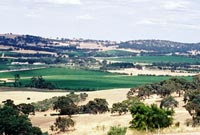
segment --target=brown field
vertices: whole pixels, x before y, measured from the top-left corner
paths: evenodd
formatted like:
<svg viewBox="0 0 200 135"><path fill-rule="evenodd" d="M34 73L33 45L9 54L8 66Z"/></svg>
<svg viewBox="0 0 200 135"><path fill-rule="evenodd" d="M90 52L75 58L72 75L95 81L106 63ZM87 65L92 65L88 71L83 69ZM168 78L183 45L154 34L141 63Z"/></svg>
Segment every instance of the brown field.
<svg viewBox="0 0 200 135"><path fill-rule="evenodd" d="M114 50L118 47L116 46L109 46L107 47L102 44L92 43L80 43L80 46L77 48L86 49L98 49L102 51L113 50Z"/></svg>
<svg viewBox="0 0 200 135"><path fill-rule="evenodd" d="M108 72L115 73L125 73L130 75L131 73L133 76L142 75L155 75L157 76L162 75L177 76L193 76L197 74L195 73L186 73L176 72L172 72L169 70L160 70L154 69L156 70L151 69L147 69L141 70L134 68L126 68L128 69L114 70L108 70Z"/></svg>
<svg viewBox="0 0 200 135"><path fill-rule="evenodd" d="M67 135L65 134L72 135L106 135L107 131L109 130L110 126L119 125L127 127L129 126L129 122L132 119L129 113L125 115L120 116L116 115L112 115L109 113L104 114L100 114L96 115L88 114L75 115L71 117L76 123L75 127L69 131L65 133L59 133L59 135ZM39 101L48 98L55 96L59 96L66 95L68 92L45 92L31 91L29 89L25 89L21 90L17 89L17 91L12 91L16 89L9 90L9 88L0 88L0 102L1 102L7 99L11 99L15 101L16 104L23 103L27 103ZM195 134L195 135L200 134L200 128L194 128L190 126L188 128L185 124L186 120L191 119L191 117L188 113L183 106L184 104L182 100L182 97L178 97L174 95L179 102L179 107L175 109L175 117L174 115L175 121L173 122L180 122L180 127L176 127L172 126L159 132L161 133L176 134L180 134L184 133L184 135ZM80 104L86 104L90 100L97 98L106 98L109 104L109 107L111 107L113 103L122 101L126 99L126 94L129 89L115 89L111 90L97 91L92 92L88 92L88 99ZM53 133L49 130L49 126L53 124L57 116L49 116L56 111L50 110L46 112L36 112L36 115L30 117L33 125L38 126L44 131L48 131L49 133ZM153 94L150 98L143 101L148 104L157 103L158 105L161 98ZM127 135L133 135L154 134L152 133L143 133L134 131L129 129L127 132ZM31 100L27 100L27 97L30 97ZM43 116L46 114L48 116ZM30 91L25 91L25 90L29 90Z"/></svg>
<svg viewBox="0 0 200 135"><path fill-rule="evenodd" d="M39 53L40 54L49 54L54 55L57 53L43 51L27 50L17 50L13 51L10 52L13 52L25 54L35 54Z"/></svg>
<svg viewBox="0 0 200 135"><path fill-rule="evenodd" d="M0 49L8 49L13 48L15 47L3 45L0 45Z"/></svg>

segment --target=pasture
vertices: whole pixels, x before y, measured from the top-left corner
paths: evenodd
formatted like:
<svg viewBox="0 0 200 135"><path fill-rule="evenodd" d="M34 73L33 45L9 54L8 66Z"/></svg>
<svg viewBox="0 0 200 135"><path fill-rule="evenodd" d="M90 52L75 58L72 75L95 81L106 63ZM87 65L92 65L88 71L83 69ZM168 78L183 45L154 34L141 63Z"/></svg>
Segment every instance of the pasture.
<svg viewBox="0 0 200 135"><path fill-rule="evenodd" d="M131 88L150 83L157 82L171 78L168 76L131 76L113 73L104 72L78 69L62 68L53 67L49 68L33 70L23 71L10 72L0 73L0 79L5 79L14 80L14 75L19 73L20 77L20 82L22 82L22 86L24 86L30 83L30 81L31 77L36 76L43 76L43 78L47 81L51 82L59 89L63 89L84 90L101 90L105 89L122 88ZM190 79L190 77L189 77L185 77L183 78Z"/></svg>
<svg viewBox="0 0 200 135"><path fill-rule="evenodd" d="M13 70L26 69L36 68L45 67L42 65L18 65L4 64L0 64L0 70Z"/></svg>
<svg viewBox="0 0 200 135"><path fill-rule="evenodd" d="M132 117L129 113L120 116L116 115L112 115L109 111L109 113L93 115L94 114L81 114L73 115L72 118L76 123L75 126L75 130L68 131L64 133L60 133L57 135L67 135L65 134L72 135L107 135L107 132L111 126L115 126L120 125L123 127L130 127L129 123L132 119ZM56 96L63 96L69 93L67 92L50 92L28 91L31 89L23 89L20 91L14 88L10 89L5 88L0 90L0 102L7 100L5 99L10 99L14 100L16 104L23 103L28 103L35 102L50 98ZM176 100L180 103L179 104L178 108L175 108L175 115L173 116L174 120L174 123L180 122L180 127L173 126L160 131L160 134L164 134L168 133L168 135L190 135L195 134L195 135L199 134L200 128L198 127L186 126L186 121L193 119L189 114L187 110L183 106L185 105L182 97L175 96ZM88 98L84 101L79 104L82 105L87 103L95 98L103 98L107 100L109 104L109 107L111 107L113 103L120 102L126 99L126 94L129 89L115 89L111 90L87 92ZM49 127L54 123L57 116L51 116L51 114L55 114L57 111L50 110L45 112L36 112L36 114L29 117L34 126L39 126L44 132L47 131L51 134L52 132ZM150 104L155 103L159 105L161 100L160 96L154 95L144 101L145 104ZM140 135L149 134L147 135L158 134L156 133L151 133L141 132L129 129L128 130L126 135ZM28 96L31 100L26 100ZM192 133L197 132L199 133Z"/></svg>

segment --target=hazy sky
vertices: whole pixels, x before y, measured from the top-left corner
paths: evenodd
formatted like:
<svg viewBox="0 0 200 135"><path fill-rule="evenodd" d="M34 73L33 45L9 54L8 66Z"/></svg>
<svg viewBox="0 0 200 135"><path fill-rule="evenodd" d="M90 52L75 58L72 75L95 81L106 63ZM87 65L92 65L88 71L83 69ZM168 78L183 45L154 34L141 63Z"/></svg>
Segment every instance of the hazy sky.
<svg viewBox="0 0 200 135"><path fill-rule="evenodd" d="M0 0L0 33L5 33L32 34L47 37L83 38L116 40L119 41L139 39L162 39L186 42L200 42L200 0Z"/></svg>

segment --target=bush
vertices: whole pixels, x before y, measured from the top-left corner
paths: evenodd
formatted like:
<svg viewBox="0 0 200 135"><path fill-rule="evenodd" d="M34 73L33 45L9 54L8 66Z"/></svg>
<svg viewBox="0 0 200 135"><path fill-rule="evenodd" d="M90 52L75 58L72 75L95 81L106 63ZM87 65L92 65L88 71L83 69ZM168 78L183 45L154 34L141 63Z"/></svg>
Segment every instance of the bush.
<svg viewBox="0 0 200 135"><path fill-rule="evenodd" d="M114 126L115 127L111 127L107 134L108 135L125 135L127 130L128 129L124 127Z"/></svg>
<svg viewBox="0 0 200 135"><path fill-rule="evenodd" d="M133 119L130 123L131 123L131 127L136 129L139 130L147 130L154 131L152 130L162 128L169 127L173 122L173 118L171 116L173 115L173 111L169 110L162 109L158 107L154 104L150 106L146 106L145 104L141 103L139 104L135 104L137 105L132 106L130 110L132 115Z"/></svg>

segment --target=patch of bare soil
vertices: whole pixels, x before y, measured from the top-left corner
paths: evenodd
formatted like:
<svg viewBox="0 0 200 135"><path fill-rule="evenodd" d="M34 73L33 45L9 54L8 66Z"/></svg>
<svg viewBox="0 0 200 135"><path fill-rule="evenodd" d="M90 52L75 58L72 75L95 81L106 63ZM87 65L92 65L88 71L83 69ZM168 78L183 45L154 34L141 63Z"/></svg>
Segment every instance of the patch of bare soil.
<svg viewBox="0 0 200 135"><path fill-rule="evenodd" d="M125 73L130 75L132 74L133 76L142 75L155 75L157 76L162 75L177 76L193 76L197 74L195 73L188 73L176 72L172 72L169 70L159 70L145 69L141 70L134 68L125 68L127 69L115 70L108 70L108 72L117 73Z"/></svg>

